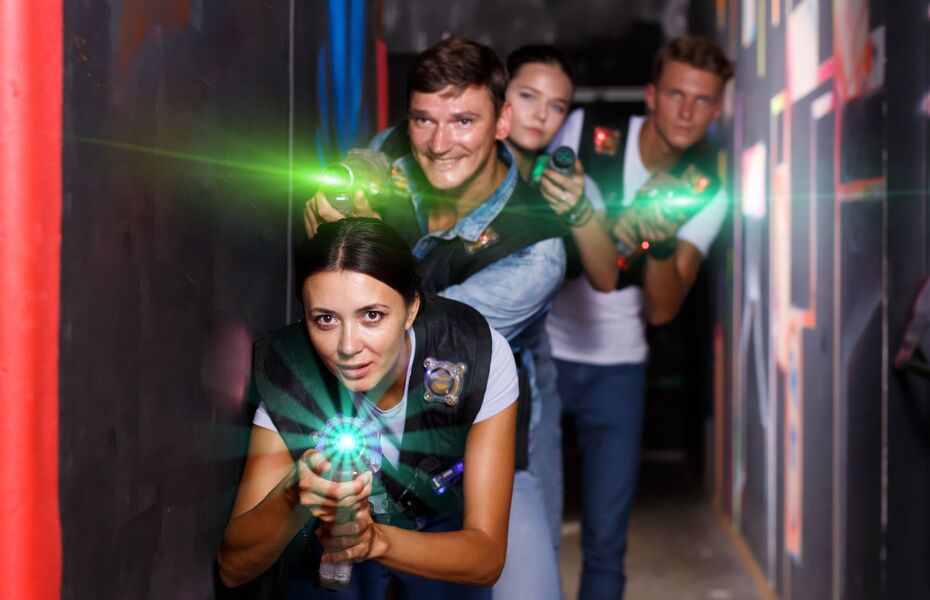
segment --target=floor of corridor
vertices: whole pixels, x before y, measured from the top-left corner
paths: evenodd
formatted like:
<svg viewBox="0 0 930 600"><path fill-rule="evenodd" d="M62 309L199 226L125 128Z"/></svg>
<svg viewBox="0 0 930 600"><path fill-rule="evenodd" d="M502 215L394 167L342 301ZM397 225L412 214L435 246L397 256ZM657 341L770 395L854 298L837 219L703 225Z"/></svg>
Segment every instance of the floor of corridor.
<svg viewBox="0 0 930 600"><path fill-rule="evenodd" d="M678 465L644 463L631 519L626 566L627 580L625 600L756 600L762 597L697 483ZM576 600L581 567L580 538L580 522L576 512L577 497L567 489L568 518L563 526L563 538L560 556L560 568L566 600Z"/></svg>

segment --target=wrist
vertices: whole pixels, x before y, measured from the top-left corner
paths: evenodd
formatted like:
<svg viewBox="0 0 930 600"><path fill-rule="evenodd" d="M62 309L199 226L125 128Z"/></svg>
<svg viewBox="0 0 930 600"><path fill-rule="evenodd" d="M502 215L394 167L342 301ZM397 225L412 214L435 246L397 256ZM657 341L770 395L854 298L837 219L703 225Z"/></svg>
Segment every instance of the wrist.
<svg viewBox="0 0 930 600"><path fill-rule="evenodd" d="M653 259L662 261L668 259L674 255L677 248L677 237L669 237L671 238L656 242L649 242L649 246L647 252L649 257Z"/></svg>
<svg viewBox="0 0 930 600"><path fill-rule="evenodd" d="M391 527L375 522L372 526L372 535L373 539L368 557L368 559L380 559L386 557L390 550L389 531L386 531Z"/></svg>
<svg viewBox="0 0 930 600"><path fill-rule="evenodd" d="M592 204L586 196L582 195L574 205L565 213L562 216L571 227L581 227L590 222L594 215L594 209Z"/></svg>

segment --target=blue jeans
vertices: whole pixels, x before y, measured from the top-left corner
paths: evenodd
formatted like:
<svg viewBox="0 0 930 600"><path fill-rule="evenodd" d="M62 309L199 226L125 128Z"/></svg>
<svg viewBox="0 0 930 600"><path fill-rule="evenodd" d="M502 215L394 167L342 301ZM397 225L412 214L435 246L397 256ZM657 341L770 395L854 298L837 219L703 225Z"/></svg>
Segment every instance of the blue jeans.
<svg viewBox="0 0 930 600"><path fill-rule="evenodd" d="M642 363L602 366L556 360L558 383L565 414L573 418L577 435L581 461L582 503L582 540L583 566L579 598L590 600L622 598L626 580L623 564L630 511L638 476L645 389L645 367Z"/></svg>
<svg viewBox="0 0 930 600"><path fill-rule="evenodd" d="M552 547L548 527L544 526L546 520L541 488L537 479L527 470L519 470L515 474L508 534L507 556L502 574L493 588L493 599L498 600L517 600L522 598L537 600L559 600L561 596L558 562L556 554Z"/></svg>
<svg viewBox="0 0 930 600"><path fill-rule="evenodd" d="M561 532L562 491L561 435L560 422L561 407L556 384L556 372L543 322L542 319L518 336L518 342L530 381L532 396L529 438L529 469L516 471L508 529L508 548L504 569L492 592L496 600L531 598L539 600L558 600L562 597L558 565L558 544Z"/></svg>

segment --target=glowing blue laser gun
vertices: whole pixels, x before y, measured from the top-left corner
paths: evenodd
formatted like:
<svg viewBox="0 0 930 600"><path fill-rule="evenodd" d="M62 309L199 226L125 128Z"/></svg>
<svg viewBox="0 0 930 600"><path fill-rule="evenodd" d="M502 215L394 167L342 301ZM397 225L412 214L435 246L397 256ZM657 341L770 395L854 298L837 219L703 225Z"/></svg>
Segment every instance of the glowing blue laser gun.
<svg viewBox="0 0 930 600"><path fill-rule="evenodd" d="M379 429L374 422L362 418L337 415L328 420L322 430L311 435L314 446L332 465L326 476L333 481L348 481L369 470L374 474L380 471L382 456ZM351 580L352 560L346 560L335 563L320 563L319 573L321 585L329 589L339 590L348 587ZM347 522L352 516L347 514L336 522Z"/></svg>

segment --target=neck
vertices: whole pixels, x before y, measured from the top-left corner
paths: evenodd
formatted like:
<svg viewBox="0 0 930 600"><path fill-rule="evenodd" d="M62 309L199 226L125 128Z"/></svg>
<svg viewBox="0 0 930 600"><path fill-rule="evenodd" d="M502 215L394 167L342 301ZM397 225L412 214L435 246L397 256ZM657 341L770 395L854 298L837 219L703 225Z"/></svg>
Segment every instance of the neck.
<svg viewBox="0 0 930 600"><path fill-rule="evenodd" d="M508 139L506 143L514 158L516 166L523 181L528 181L530 176L537 152L527 150L520 147Z"/></svg>
<svg viewBox="0 0 930 600"><path fill-rule="evenodd" d="M653 172L666 169L674 165L684 152L667 143L655 126L654 120L649 116L641 128L638 141L641 159L648 172Z"/></svg>

